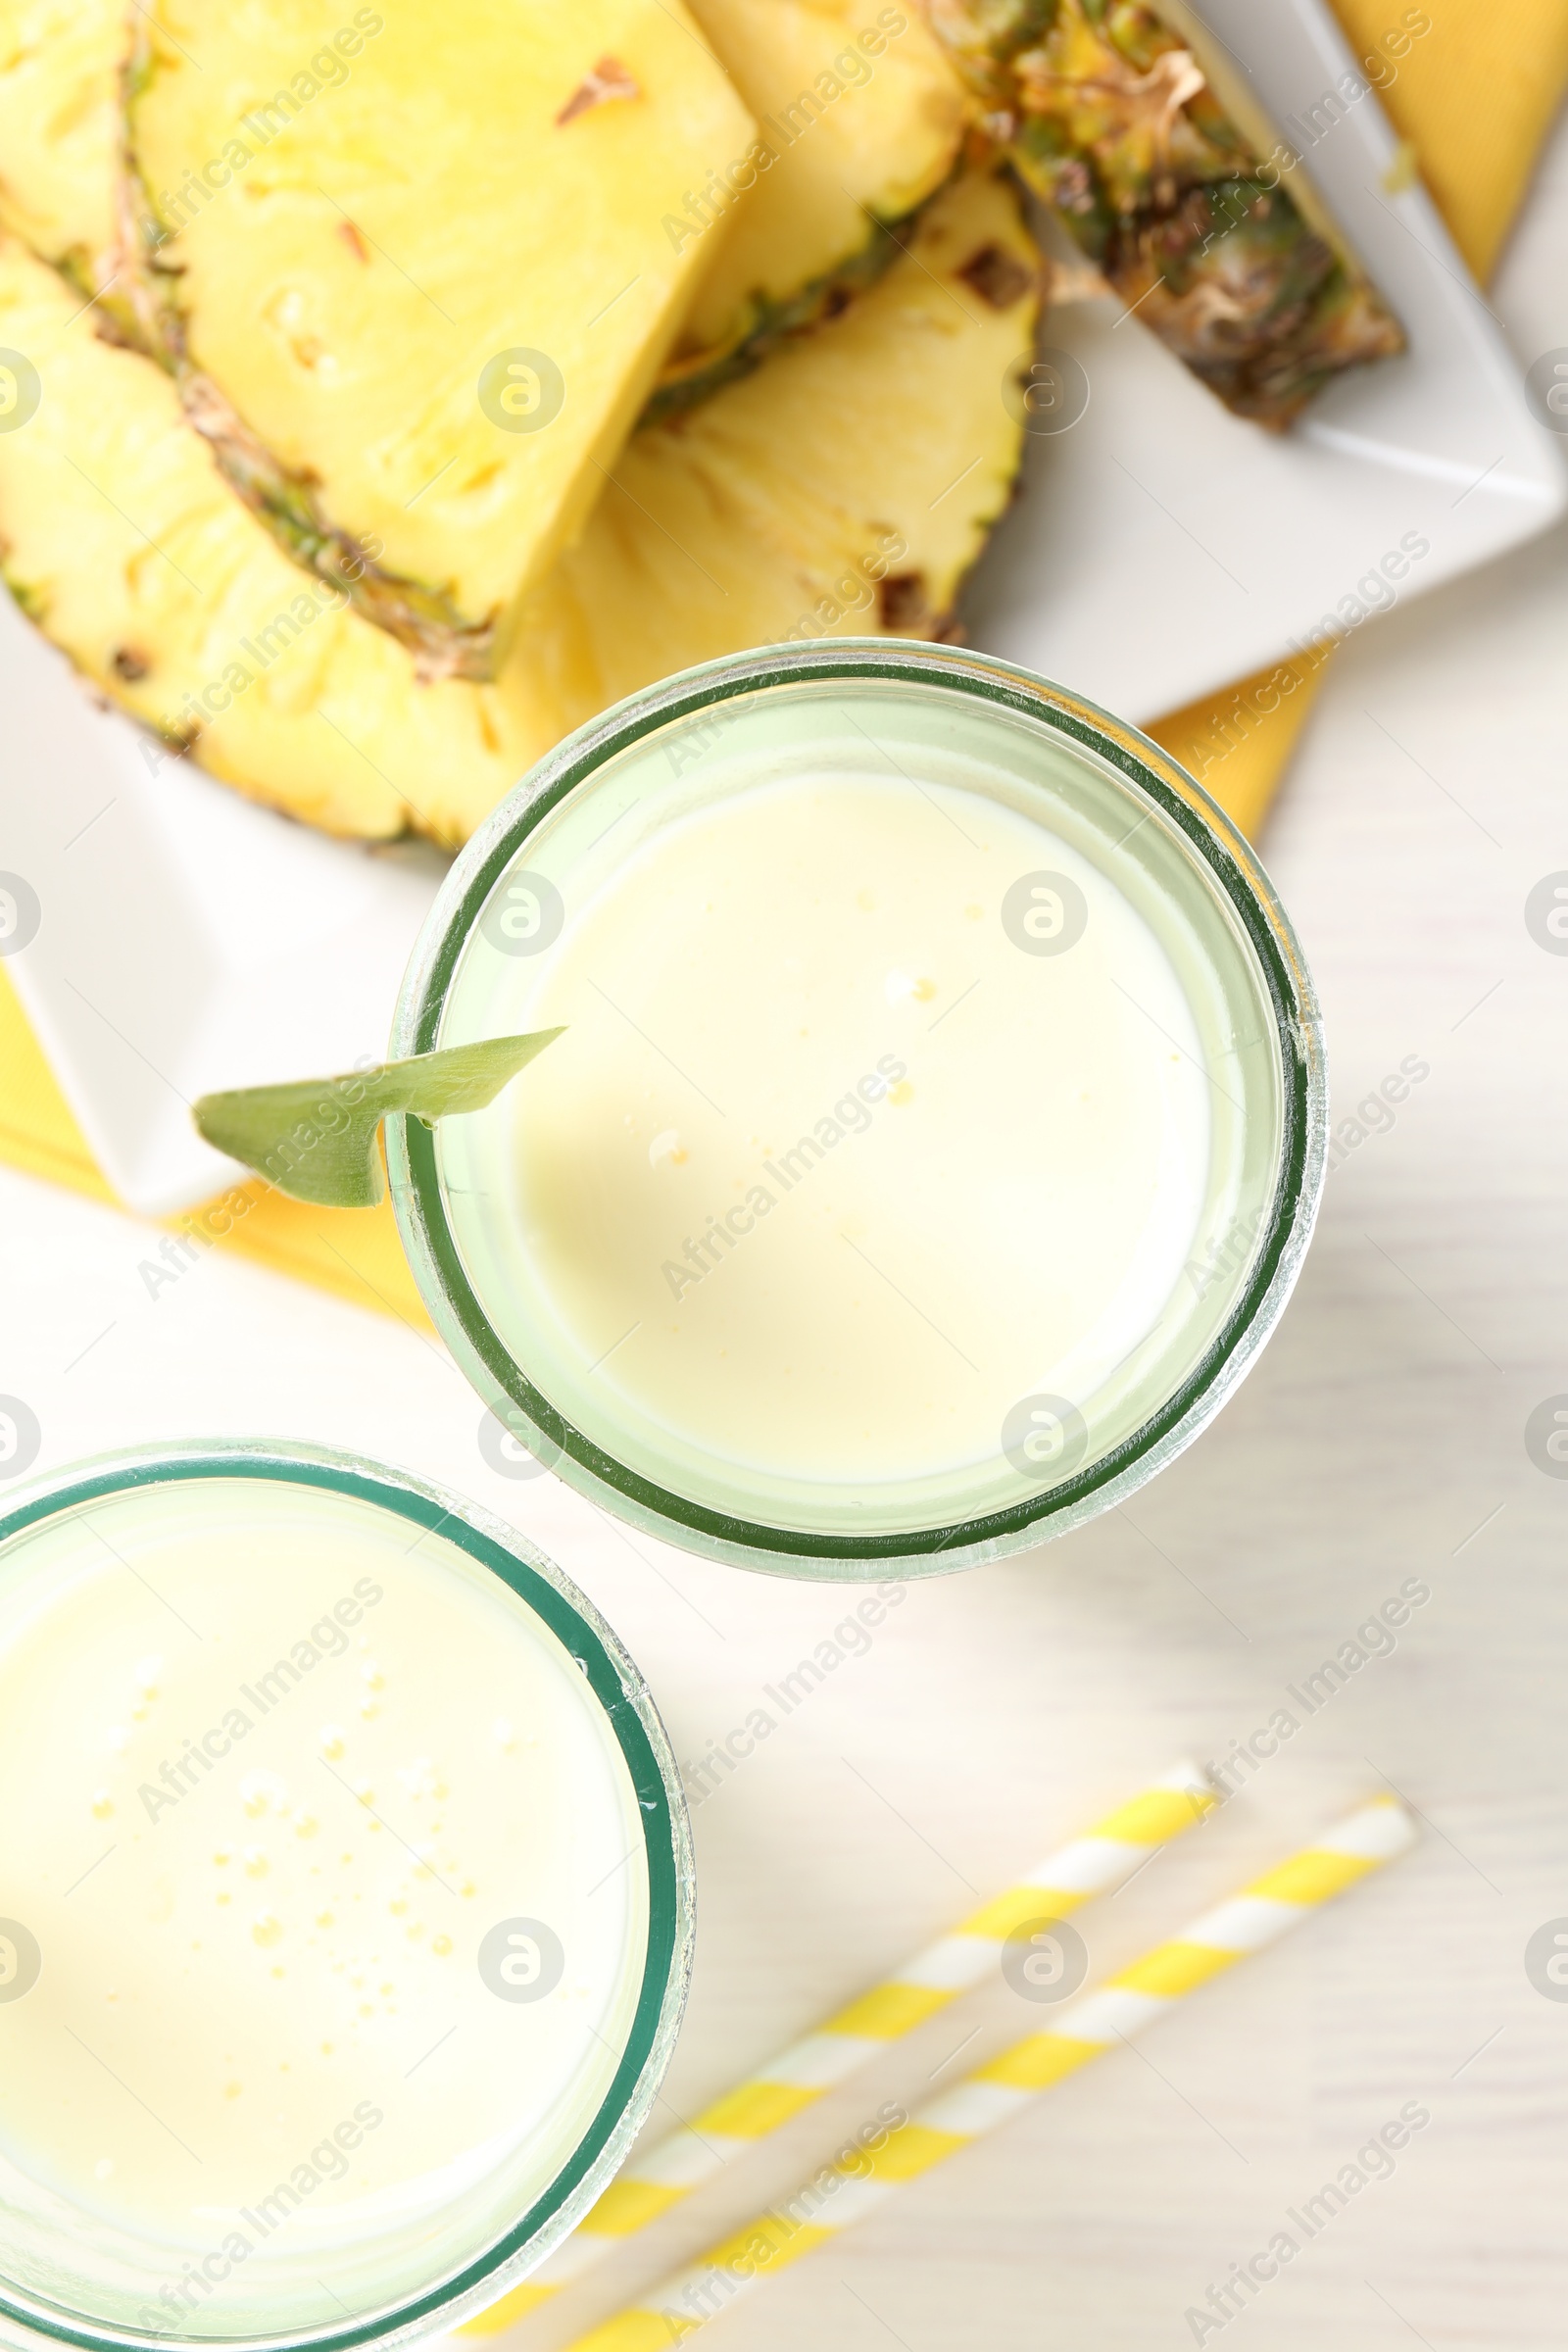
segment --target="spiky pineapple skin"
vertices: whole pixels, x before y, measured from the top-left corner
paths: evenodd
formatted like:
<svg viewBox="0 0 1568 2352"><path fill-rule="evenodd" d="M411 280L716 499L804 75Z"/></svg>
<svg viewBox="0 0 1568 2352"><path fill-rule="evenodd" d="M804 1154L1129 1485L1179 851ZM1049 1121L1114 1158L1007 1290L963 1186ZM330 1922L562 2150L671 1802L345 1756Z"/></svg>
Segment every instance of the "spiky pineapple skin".
<svg viewBox="0 0 1568 2352"><path fill-rule="evenodd" d="M1184 37L1142 0L928 0L930 19L988 111L987 124L1030 186L1052 204L1079 246L1142 321L1237 415L1283 431L1320 388L1348 368L1395 355L1405 347L1401 327L1362 272L1308 220L1284 184L1280 165L1259 155L1227 115Z"/></svg>

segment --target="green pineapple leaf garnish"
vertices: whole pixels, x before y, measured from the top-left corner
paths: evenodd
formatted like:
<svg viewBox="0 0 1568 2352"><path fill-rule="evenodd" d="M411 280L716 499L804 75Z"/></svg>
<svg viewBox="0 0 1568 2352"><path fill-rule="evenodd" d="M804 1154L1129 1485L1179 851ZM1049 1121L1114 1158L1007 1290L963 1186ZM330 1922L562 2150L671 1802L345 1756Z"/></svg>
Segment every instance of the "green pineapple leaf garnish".
<svg viewBox="0 0 1568 2352"><path fill-rule="evenodd" d="M317 1204L347 1207L374 1207L384 1195L384 1180L376 1134L387 1115L406 1112L429 1126L441 1117L484 1109L510 1080L563 1032L559 1027L431 1052L333 1077L207 1094L193 1107L194 1122L206 1141L266 1177L282 1193Z"/></svg>

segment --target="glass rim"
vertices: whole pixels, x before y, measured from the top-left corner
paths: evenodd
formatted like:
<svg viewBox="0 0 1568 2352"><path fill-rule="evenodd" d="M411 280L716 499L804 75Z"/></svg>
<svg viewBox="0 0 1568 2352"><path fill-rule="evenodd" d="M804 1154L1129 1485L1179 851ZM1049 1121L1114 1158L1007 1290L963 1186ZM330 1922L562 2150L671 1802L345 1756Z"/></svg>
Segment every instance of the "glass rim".
<svg viewBox="0 0 1568 2352"><path fill-rule="evenodd" d="M1003 707L1100 756L1165 816L1228 902L1263 975L1280 1057L1282 1128L1272 1200L1250 1270L1220 1328L1178 1387L1124 1441L1054 1487L992 1513L945 1526L873 1535L794 1530L737 1518L656 1484L576 1428L532 1383L499 1335L468 1280L446 1210L431 1129L401 1115L384 1125L391 1194L405 1251L428 1312L478 1395L564 1481L622 1519L690 1551L767 1573L843 1582L945 1574L1009 1555L1070 1531L1131 1495L1200 1436L1254 1362L1294 1289L1315 1222L1327 1168L1327 1083L1320 1004L1296 933L1255 853L1229 815L1175 758L1143 732L1071 690L998 657L920 641L840 638L729 655L650 685L584 724L547 754L486 819L446 876L413 953L398 1000L389 1051L394 1058L435 1049L463 953L485 903L530 834L574 787L649 733L727 701L808 680L920 681Z"/></svg>
<svg viewBox="0 0 1568 2352"><path fill-rule="evenodd" d="M93 1456L20 1486L0 1509L0 1545L82 1503L152 1487L235 1476L302 1485L367 1501L449 1541L507 1585L567 1648L604 1711L637 1795L649 1879L648 1938L641 1984L624 2052L596 2114L550 2184L494 2242L441 2281L352 2324L235 2335L136 2329L94 2321L26 2295L0 2273L0 2317L11 2339L39 2347L69 2343L88 2352L137 2352L148 2345L183 2344L220 2352L348 2352L351 2347L422 2341L475 2317L533 2272L578 2224L614 2174L651 2111L678 2034L690 1984L694 1936L694 1860L689 1811L672 1747L644 1679L612 1626L556 1563L508 1522L454 1490L369 1455L294 1441L194 1440L143 1446Z"/></svg>

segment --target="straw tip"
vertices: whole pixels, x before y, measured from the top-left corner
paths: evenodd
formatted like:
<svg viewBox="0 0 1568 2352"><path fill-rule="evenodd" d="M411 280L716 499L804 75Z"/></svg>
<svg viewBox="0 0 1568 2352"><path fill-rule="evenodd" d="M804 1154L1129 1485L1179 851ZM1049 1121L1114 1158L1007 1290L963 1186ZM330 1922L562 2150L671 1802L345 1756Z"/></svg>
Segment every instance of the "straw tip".
<svg viewBox="0 0 1568 2352"><path fill-rule="evenodd" d="M1419 1841L1420 1830L1416 1816L1401 1798L1387 1792L1380 1792L1352 1811L1324 1842L1332 1849L1379 1861L1392 1859L1411 1849Z"/></svg>
<svg viewBox="0 0 1568 2352"><path fill-rule="evenodd" d="M1155 1786L1188 1796L1200 1811L1207 1811L1221 1801L1222 1792L1211 1771L1193 1755L1178 1760Z"/></svg>

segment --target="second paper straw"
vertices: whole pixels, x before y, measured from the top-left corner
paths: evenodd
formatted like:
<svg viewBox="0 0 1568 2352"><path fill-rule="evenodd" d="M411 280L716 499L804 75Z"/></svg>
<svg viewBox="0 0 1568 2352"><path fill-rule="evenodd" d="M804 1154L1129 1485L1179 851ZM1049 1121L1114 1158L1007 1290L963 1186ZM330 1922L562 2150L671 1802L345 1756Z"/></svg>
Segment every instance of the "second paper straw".
<svg viewBox="0 0 1568 2352"><path fill-rule="evenodd" d="M791 2045L747 2082L700 2113L692 2125L634 2154L578 2227L534 2275L465 2328L463 2334L493 2335L546 2301L624 2239L647 2227L741 2153L789 2122L881 2047L917 2028L995 1968L1008 1937L1027 1924L1060 1919L1092 1898L1123 1886L1159 1847L1203 1818L1218 1800L1200 1765L1185 1760L1029 1872L1023 1879L841 2011L811 2035Z"/></svg>
<svg viewBox="0 0 1568 2352"><path fill-rule="evenodd" d="M1250 1954L1266 1948L1327 1901L1415 1843L1412 1816L1393 1799L1377 1799L1093 1991L1064 2004L1052 2029L1026 2036L919 2113L853 2173L835 2167L715 2246L692 2268L662 2281L639 2302L573 2342L566 2352L662 2352L731 2306L736 2297L859 2220L901 2186L1018 2113L1034 2096L1144 2030L1182 1997Z"/></svg>

